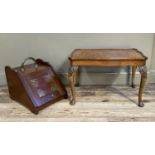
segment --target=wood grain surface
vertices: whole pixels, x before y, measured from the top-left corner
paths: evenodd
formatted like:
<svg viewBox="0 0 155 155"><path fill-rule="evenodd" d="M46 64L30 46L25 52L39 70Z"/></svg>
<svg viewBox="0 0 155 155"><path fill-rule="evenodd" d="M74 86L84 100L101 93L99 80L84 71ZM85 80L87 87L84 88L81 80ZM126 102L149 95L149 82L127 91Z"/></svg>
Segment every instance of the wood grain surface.
<svg viewBox="0 0 155 155"><path fill-rule="evenodd" d="M57 122L100 122L128 122L132 121L141 122L155 122L155 84L150 84L152 85L147 85L144 94L145 103L145 107L141 108L137 106L137 98L138 86L134 89L130 87L126 86L86 86L76 87L77 95L77 103L73 106L69 105L69 101L65 99L56 103L41 111L40 111L39 115L35 115L23 106L10 99L8 95L8 91L5 86L0 88L0 121L27 122L46 122L50 121Z"/></svg>
<svg viewBox="0 0 155 155"><path fill-rule="evenodd" d="M144 56L141 52L136 49L76 49L76 51L75 49L71 55L70 59L73 60L107 60L105 61L112 60L144 60L148 58Z"/></svg>

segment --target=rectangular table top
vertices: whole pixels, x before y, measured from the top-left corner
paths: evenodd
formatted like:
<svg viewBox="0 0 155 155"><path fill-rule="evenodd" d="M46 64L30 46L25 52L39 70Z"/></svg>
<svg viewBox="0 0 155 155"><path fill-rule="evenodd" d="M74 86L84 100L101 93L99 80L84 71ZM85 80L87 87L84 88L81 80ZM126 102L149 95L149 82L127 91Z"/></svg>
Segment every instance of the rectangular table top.
<svg viewBox="0 0 155 155"><path fill-rule="evenodd" d="M75 49L71 55L70 60L74 61L79 60L145 60L148 58L142 54L144 53L142 53L136 49L76 49L76 51Z"/></svg>

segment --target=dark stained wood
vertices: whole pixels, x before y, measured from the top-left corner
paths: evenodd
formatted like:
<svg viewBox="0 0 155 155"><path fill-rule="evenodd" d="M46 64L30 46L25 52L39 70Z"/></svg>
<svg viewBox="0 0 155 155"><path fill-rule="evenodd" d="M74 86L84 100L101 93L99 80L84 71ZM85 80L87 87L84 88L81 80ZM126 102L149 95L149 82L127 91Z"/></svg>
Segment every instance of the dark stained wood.
<svg viewBox="0 0 155 155"><path fill-rule="evenodd" d="M93 66L99 67L116 66L131 66L132 68L132 86L134 89L135 85L135 74L137 66L141 67L140 68L141 76L141 82L140 86L138 99L139 101L138 105L142 107L143 106L142 99L142 95L144 88L145 83L147 78L147 70L145 69L146 70L143 69L146 64L147 57L143 55L144 54L136 49L132 48L133 49L78 49L74 50L69 58L71 68L70 66L70 69L68 75L69 84L71 89L71 97L70 102L71 104L75 104L76 100L75 90L74 86L74 82L73 79L75 79L76 68L84 66L90 67ZM78 77L80 74L81 73L78 73Z"/></svg>
<svg viewBox="0 0 155 155"><path fill-rule="evenodd" d="M51 104L56 102L64 98L67 98L67 93L64 87L54 71L51 65L48 63L40 59L36 59L35 64L26 65L22 64L21 67L12 68L8 66L5 67L6 76L7 80L10 97L14 100L22 104L31 110L33 113L38 114L39 111L44 108Z"/></svg>

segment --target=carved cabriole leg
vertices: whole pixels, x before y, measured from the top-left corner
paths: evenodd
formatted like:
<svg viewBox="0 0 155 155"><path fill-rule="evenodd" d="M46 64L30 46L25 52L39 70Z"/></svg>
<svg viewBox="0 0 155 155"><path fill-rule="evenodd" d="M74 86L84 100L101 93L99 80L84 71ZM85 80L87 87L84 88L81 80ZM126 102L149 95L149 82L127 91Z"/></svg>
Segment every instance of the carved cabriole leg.
<svg viewBox="0 0 155 155"><path fill-rule="evenodd" d="M76 73L76 84L74 85L79 86L80 82L80 67L78 65Z"/></svg>
<svg viewBox="0 0 155 155"><path fill-rule="evenodd" d="M132 88L135 88L135 75L137 67L138 66L132 66L132 83L131 84Z"/></svg>
<svg viewBox="0 0 155 155"><path fill-rule="evenodd" d="M147 70L146 66L141 66L140 65L139 70L141 74L141 80L140 84L139 93L138 105L139 107L143 107L144 106L142 98L142 95L144 91L144 87L147 79Z"/></svg>
<svg viewBox="0 0 155 155"><path fill-rule="evenodd" d="M68 74L68 81L71 93L70 98L69 96L70 102L71 103L69 104L74 105L76 101L76 96L74 84L75 77L74 79L75 75L75 71L73 66L71 67L70 68Z"/></svg>

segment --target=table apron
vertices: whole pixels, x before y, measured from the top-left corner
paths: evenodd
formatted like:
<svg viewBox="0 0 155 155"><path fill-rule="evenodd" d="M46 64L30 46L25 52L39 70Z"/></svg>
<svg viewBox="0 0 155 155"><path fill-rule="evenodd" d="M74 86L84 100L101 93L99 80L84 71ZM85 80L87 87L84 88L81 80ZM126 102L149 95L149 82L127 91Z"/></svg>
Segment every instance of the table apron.
<svg viewBox="0 0 155 155"><path fill-rule="evenodd" d="M125 60L126 61L122 60L124 61L120 60L122 61L118 60L120 61L116 60L110 60L106 61L102 60L103 61L96 60L98 61L94 60L93 61L91 60L77 60L75 61L76 60L72 61L71 62L70 61L71 65L76 66L101 66L99 67L106 66L104 67L109 66L143 66L147 63L143 60L127 60L129 61Z"/></svg>

